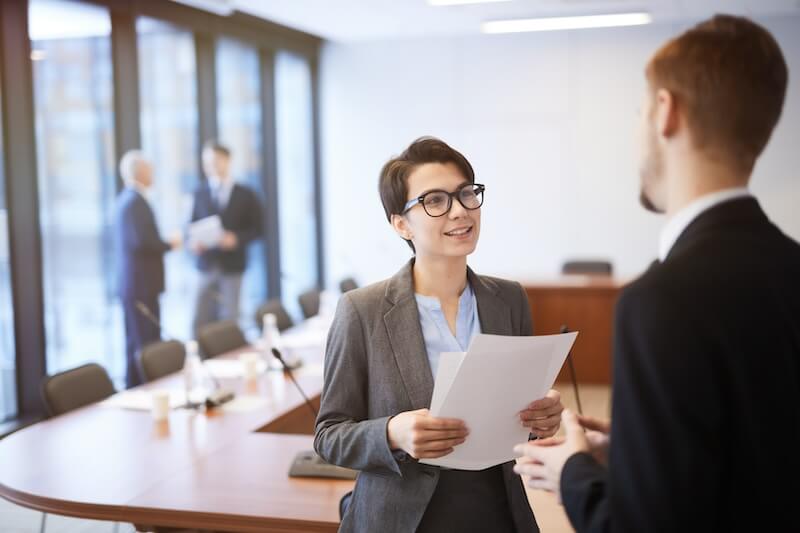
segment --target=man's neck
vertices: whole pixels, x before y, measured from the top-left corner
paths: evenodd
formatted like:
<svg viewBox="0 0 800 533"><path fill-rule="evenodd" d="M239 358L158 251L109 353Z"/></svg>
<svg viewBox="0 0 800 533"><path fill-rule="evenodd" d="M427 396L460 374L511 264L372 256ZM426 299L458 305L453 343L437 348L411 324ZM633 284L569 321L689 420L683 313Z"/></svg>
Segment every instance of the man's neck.
<svg viewBox="0 0 800 533"><path fill-rule="evenodd" d="M139 182L134 180L135 181L130 182L130 187L134 189L136 191L143 195L146 195L149 189L149 187L144 185L143 184Z"/></svg>
<svg viewBox="0 0 800 533"><path fill-rule="evenodd" d="M667 205L666 214L668 219L696 200L704 196L725 190L746 187L749 180L749 175L744 176L731 170L729 166L722 163L704 158L683 157L667 166L669 170L666 177L667 189Z"/></svg>

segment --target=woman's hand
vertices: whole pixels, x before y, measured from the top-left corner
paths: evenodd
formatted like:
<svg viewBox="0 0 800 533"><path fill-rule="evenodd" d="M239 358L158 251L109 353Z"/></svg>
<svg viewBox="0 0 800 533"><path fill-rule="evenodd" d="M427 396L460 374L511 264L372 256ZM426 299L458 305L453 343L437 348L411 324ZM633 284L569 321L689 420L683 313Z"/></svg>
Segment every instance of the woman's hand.
<svg viewBox="0 0 800 533"><path fill-rule="evenodd" d="M521 422L525 426L530 428L531 432L540 438L546 438L555 435L560 426L561 414L564 408L561 402L560 395L558 391L551 389L544 398L537 400L532 403L519 413Z"/></svg>
<svg viewBox="0 0 800 533"><path fill-rule="evenodd" d="M401 449L416 459L429 458L437 458L447 455L452 452L455 446L464 442L469 432L462 420L432 417L427 409L403 412L389 419L387 430L390 449Z"/></svg>

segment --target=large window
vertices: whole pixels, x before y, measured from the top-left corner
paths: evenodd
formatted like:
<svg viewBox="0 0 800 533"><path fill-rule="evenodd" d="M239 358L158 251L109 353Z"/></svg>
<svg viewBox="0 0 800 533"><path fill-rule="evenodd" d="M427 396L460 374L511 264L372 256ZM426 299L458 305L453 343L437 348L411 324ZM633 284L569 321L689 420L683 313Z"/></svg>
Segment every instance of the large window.
<svg viewBox="0 0 800 533"><path fill-rule="evenodd" d="M297 298L300 293L317 285L318 274L314 171L313 137L312 86L310 67L306 58L287 52L279 52L276 57L275 67L279 206L279 220L281 251L281 283L282 297L286 306L295 316L299 316Z"/></svg>
<svg viewBox="0 0 800 533"><path fill-rule="evenodd" d="M90 361L100 362L117 380L124 375L124 341L121 314L115 301L110 232L115 194L115 155L113 150L112 69L110 46L110 22L108 10L96 6L64 0L31 0L29 17L32 48L39 199L43 252L45 321L47 341L47 371L52 373Z"/></svg>
<svg viewBox="0 0 800 533"><path fill-rule="evenodd" d="M262 123L260 69L259 55L257 50L233 40L222 39L217 43L216 60L218 129L220 141L232 150L232 172L234 179L254 189L263 202L262 171ZM267 298L267 274L264 242L263 238L250 245L248 252L248 263L241 290L240 323L246 330L256 327L253 318L256 308Z"/></svg>
<svg viewBox="0 0 800 533"><path fill-rule="evenodd" d="M139 18L137 22L140 92L142 149L154 164L155 174L152 201L162 236L166 236L186 224L190 218L193 192L197 185L199 174L198 165L199 161L195 47L192 32L148 18ZM165 255L166 279L166 290L161 299L161 318L167 335L183 339L190 338L192 316L197 282L193 258L188 252L172 252Z"/></svg>
<svg viewBox="0 0 800 533"><path fill-rule="evenodd" d="M14 417L16 413L15 358L13 320L13 309L12 305L8 233L8 220L6 204L4 173L4 159L2 150L3 142L2 132L0 128L0 421Z"/></svg>

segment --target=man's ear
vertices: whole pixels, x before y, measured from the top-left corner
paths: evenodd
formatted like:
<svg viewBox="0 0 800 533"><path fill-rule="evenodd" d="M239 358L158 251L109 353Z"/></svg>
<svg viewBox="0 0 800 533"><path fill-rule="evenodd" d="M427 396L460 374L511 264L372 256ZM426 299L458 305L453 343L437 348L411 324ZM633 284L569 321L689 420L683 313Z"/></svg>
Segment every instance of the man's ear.
<svg viewBox="0 0 800 533"><path fill-rule="evenodd" d="M402 238L406 240L410 240L414 237L409 227L408 222L404 216L396 214L392 214L391 217L391 224L398 235Z"/></svg>
<svg viewBox="0 0 800 533"><path fill-rule="evenodd" d="M677 132L681 122L681 118L677 100L676 99L674 93L662 88L657 90L655 97L655 123L657 131L659 135L668 138L674 136Z"/></svg>

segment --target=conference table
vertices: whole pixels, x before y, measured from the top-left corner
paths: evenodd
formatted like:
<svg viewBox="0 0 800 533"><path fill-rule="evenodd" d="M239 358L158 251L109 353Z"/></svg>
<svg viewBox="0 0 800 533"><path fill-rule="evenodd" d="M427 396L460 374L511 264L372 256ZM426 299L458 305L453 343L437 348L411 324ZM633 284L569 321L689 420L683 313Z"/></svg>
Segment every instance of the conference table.
<svg viewBox="0 0 800 533"><path fill-rule="evenodd" d="M236 532L337 531L339 499L353 487L354 481L317 478L289 478L288 470L297 452L312 449L314 416L284 371L263 371L256 380L246 380L236 369L241 352L255 350L249 346L206 362L221 386L235 391L235 399L222 407L203 412L187 409L171 409L167 422L154 422L149 410L127 405L146 402L153 389L183 390L183 377L177 373L112 397L108 400L33 425L0 440L0 496L17 504L49 513L101 520L134 523L141 531L151 527L174 527ZM557 333L562 324L580 332L572 353L580 382L608 383L610 378L613 308L623 283L608 277L566 277L551 280L523 282L529 298L536 334ZM300 339L309 337L309 329L301 327L295 330L295 351L305 362L294 374L299 384L317 407L322 387L322 339L305 343ZM566 364L558 380L568 379Z"/></svg>
<svg viewBox="0 0 800 533"><path fill-rule="evenodd" d="M265 370L254 379L245 379L238 370L240 353L254 350L250 346L224 354L205 363L220 385L235 391L235 398L219 408L203 411L181 408L171 409L167 421L156 422L146 406L153 389L183 390L182 375L173 374L97 403L28 427L0 440L0 495L14 503L48 513L136 524L137 528L172 527L234 532L335 532L339 526L338 506L341 497L355 485L351 480L289 477L288 470L297 452L312 449L314 415L284 371ZM305 363L294 372L299 384L317 407L322 386L322 345L294 348Z"/></svg>

